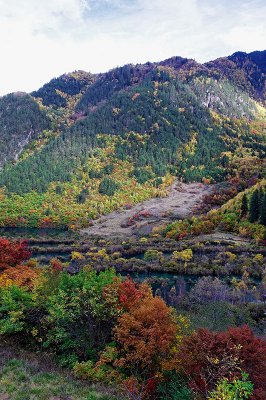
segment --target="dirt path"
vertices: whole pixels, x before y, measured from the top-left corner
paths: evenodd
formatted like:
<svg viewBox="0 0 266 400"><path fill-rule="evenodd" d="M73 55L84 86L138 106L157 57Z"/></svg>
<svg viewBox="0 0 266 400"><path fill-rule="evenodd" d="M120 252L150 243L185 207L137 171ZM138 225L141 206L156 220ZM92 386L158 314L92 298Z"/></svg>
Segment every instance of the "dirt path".
<svg viewBox="0 0 266 400"><path fill-rule="evenodd" d="M123 209L115 211L94 221L93 225L80 232L88 235L109 236L125 236L144 235L150 233L153 227L158 224L172 221L174 219L181 219L189 216L193 213L193 209L201 204L203 196L209 193L213 190L211 186L207 186L200 183L187 184L175 182L170 189L168 197L162 198L154 198L141 203L128 210Z"/></svg>

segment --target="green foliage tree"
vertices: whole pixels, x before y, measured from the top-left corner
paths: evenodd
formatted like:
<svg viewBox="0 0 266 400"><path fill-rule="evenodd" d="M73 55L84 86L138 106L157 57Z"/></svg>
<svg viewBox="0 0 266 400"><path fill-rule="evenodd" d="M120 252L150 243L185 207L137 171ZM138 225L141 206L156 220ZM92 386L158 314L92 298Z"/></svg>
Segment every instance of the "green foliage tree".
<svg viewBox="0 0 266 400"><path fill-rule="evenodd" d="M4 288L0 288L0 335L4 336L8 336L16 334L30 328L29 321L26 316L29 311L33 308L33 298L32 293L29 293L25 288L14 286Z"/></svg>
<svg viewBox="0 0 266 400"><path fill-rule="evenodd" d="M99 193L109 196L113 196L115 192L119 189L119 185L112 179L108 177L106 177L100 182L99 189Z"/></svg>
<svg viewBox="0 0 266 400"><path fill-rule="evenodd" d="M178 375L174 372L165 373L164 379L158 386L159 399L178 400L193 400L195 397L195 395L191 389L189 388L187 380L182 376Z"/></svg>
<svg viewBox="0 0 266 400"><path fill-rule="evenodd" d="M88 195L88 190L89 189L85 188L77 195L76 201L77 199L77 203L81 204L85 203L86 200Z"/></svg>
<svg viewBox="0 0 266 400"><path fill-rule="evenodd" d="M249 399L253 392L253 386L252 382L248 380L248 374L242 372L242 379L236 378L235 377L231 383L228 379L221 380L217 385L216 390L208 394L208 400L242 400Z"/></svg>
<svg viewBox="0 0 266 400"><path fill-rule="evenodd" d="M251 222L255 222L258 220L259 216L260 207L259 198L259 191L256 189L252 194L251 196L249 208L249 221Z"/></svg>
<svg viewBox="0 0 266 400"><path fill-rule="evenodd" d="M266 226L266 192L264 194L263 193L261 197L260 212L259 221L262 225Z"/></svg>
<svg viewBox="0 0 266 400"><path fill-rule="evenodd" d="M104 287L111 285L114 281L115 273L112 269L98 274L94 271L82 271L79 274L72 276L66 273L61 273L54 295L49 298L47 306L49 330L46 342L43 344L48 347L54 347L59 355L62 363L67 365L71 365L78 360L87 359L96 359L98 351L104 348L105 344L110 340L110 334L115 321L115 316L117 312L115 308L115 303L116 299L104 295ZM42 289L41 287L38 292L41 293Z"/></svg>
<svg viewBox="0 0 266 400"><path fill-rule="evenodd" d="M242 196L241 211L241 217L243 217L247 215L248 209L248 202L246 194L244 192L243 198Z"/></svg>

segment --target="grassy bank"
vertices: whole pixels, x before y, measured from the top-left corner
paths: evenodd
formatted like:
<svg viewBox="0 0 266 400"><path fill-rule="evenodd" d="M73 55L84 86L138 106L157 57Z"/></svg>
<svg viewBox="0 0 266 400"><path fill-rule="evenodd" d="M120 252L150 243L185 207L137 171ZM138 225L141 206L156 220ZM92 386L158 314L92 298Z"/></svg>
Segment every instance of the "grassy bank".
<svg viewBox="0 0 266 400"><path fill-rule="evenodd" d="M7 344L0 344L0 399L3 400L114 400L119 397L113 396L103 387L97 388L86 385L80 381L75 379L65 371L55 367L53 359L43 354L39 355L13 348Z"/></svg>

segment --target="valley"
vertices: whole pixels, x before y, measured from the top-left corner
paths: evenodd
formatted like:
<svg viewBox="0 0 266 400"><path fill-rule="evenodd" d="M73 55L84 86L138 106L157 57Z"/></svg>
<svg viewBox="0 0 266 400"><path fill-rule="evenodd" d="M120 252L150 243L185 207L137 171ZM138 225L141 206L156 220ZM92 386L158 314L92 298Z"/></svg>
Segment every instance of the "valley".
<svg viewBox="0 0 266 400"><path fill-rule="evenodd" d="M98 75L78 70L55 78L30 94L19 92L0 97L0 399L11 400L98 400L234 400L228 394L232 389L246 393L238 399L265 400L266 345L266 164L265 51L248 53L240 52L201 64L191 59L175 57L158 62L122 66Z"/></svg>

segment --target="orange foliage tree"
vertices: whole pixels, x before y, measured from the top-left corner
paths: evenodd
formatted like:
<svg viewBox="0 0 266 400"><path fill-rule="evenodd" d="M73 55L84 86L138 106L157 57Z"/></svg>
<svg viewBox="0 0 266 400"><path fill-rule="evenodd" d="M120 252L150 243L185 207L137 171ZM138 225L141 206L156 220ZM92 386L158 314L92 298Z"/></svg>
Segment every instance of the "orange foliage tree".
<svg viewBox="0 0 266 400"><path fill-rule="evenodd" d="M163 377L164 372L175 368L175 357L177 345L182 337L187 326L187 320L177 316L173 309L167 306L165 302L159 297L153 297L150 286L144 283L139 285L129 279L122 282L118 282L117 291L116 289L118 314L115 326L113 332L114 343L107 347L96 364L94 369L90 371L90 366L80 364L77 369L78 373L82 372L83 376L96 376L104 372L104 376L115 377L119 382L123 381L127 395L131 399L152 399L156 390L157 384Z"/></svg>
<svg viewBox="0 0 266 400"><path fill-rule="evenodd" d="M177 333L175 319L172 311L161 298L157 297L145 298L129 311L122 314L118 321L117 325L114 330L114 336L117 343L118 353L118 358L115 365L129 370L136 376L149 378L157 374L162 370L162 366L168 359L171 353L171 349L174 345Z"/></svg>
<svg viewBox="0 0 266 400"><path fill-rule="evenodd" d="M114 337L116 344L116 355L113 366L129 378L124 381L128 396L133 399L138 398L152 398L158 382L161 378L165 369L172 369L174 350L177 343L178 335L180 328L177 323L177 317L173 310L159 297L153 297L150 287L145 284L138 285L129 279L120 284L118 291L118 302L124 311L117 321L114 331Z"/></svg>
<svg viewBox="0 0 266 400"><path fill-rule="evenodd" d="M3 273L1 274L0 275L0 287L7 287L12 285L21 286L25 286L31 288L33 287L33 283L35 279L39 276L40 271L28 265L24 265L26 266L18 266L5 269Z"/></svg>

